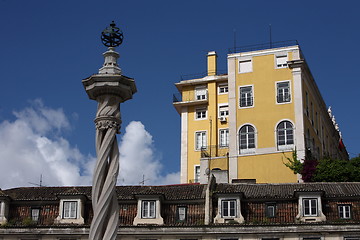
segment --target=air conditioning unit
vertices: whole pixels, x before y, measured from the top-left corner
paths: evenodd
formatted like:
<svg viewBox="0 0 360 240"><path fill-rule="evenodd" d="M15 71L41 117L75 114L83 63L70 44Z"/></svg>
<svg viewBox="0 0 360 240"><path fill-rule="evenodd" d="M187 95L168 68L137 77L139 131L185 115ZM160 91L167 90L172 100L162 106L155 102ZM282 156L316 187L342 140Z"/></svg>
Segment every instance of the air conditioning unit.
<svg viewBox="0 0 360 240"><path fill-rule="evenodd" d="M226 122L227 120L227 118L223 116L222 116L220 117L219 118L220 122Z"/></svg>

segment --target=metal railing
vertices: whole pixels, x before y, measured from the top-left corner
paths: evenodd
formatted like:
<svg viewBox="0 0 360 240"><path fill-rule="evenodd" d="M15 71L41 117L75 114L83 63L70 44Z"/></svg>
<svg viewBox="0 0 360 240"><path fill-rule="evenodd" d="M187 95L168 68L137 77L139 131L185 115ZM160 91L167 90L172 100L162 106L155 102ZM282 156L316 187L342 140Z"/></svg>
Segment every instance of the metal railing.
<svg viewBox="0 0 360 240"><path fill-rule="evenodd" d="M270 42L266 43L251 45L244 46L231 48L228 49L228 53L235 53L252 51L268 49L275 48L291 46L295 45L299 45L298 41L296 40L288 40L286 41Z"/></svg>
<svg viewBox="0 0 360 240"><path fill-rule="evenodd" d="M226 75L227 73L227 71L225 70L218 70L215 72L210 72L210 73L206 71L207 72L204 72L192 74L181 75L180 77L181 81L185 80L196 79L202 78L208 76L209 74L211 75L213 74L218 76L221 75Z"/></svg>
<svg viewBox="0 0 360 240"><path fill-rule="evenodd" d="M173 103L180 102L185 102L202 101L206 101L208 98L208 93L206 93L204 98L199 97L199 95L195 95L195 93L194 92L190 92L186 93L186 92L182 94L180 93L174 93L173 96Z"/></svg>
<svg viewBox="0 0 360 240"><path fill-rule="evenodd" d="M228 147L217 145L211 145L201 149L201 157L204 158L222 157L226 157L227 156L229 151Z"/></svg>

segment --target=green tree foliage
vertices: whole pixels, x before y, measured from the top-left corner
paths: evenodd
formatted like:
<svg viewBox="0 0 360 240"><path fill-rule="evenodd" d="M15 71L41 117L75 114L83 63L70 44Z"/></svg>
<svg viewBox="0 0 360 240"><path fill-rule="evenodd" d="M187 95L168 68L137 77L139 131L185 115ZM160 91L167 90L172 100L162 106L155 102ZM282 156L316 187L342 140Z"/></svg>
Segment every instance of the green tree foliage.
<svg viewBox="0 0 360 240"><path fill-rule="evenodd" d="M286 166L291 169L294 173L295 174L301 173L302 169L303 169L303 165L299 159L298 161L297 154L296 150L294 150L291 157L292 158L284 156L287 160L287 162L283 162L285 166Z"/></svg>
<svg viewBox="0 0 360 240"><path fill-rule="evenodd" d="M360 156L353 158L350 160L345 160L325 158L319 160L315 160L310 154L303 162L297 159L296 151L294 151L292 158L287 158L288 161L283 163L296 174L301 174L304 182L360 182Z"/></svg>

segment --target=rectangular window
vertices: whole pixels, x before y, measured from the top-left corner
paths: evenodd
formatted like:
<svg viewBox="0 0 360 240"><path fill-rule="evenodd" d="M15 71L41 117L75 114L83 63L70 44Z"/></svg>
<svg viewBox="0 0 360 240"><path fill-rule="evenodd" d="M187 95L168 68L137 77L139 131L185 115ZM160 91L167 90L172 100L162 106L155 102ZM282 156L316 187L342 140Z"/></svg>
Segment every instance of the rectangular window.
<svg viewBox="0 0 360 240"><path fill-rule="evenodd" d="M75 201L64 201L63 204L63 218L65 219L76 218L77 216L77 202Z"/></svg>
<svg viewBox="0 0 360 240"><path fill-rule="evenodd" d="M342 219L350 219L351 217L351 212L350 214L351 209L351 205L338 205L339 217Z"/></svg>
<svg viewBox="0 0 360 240"><path fill-rule="evenodd" d="M40 209L38 208L32 208L31 211L31 219L36 222L39 220L40 213Z"/></svg>
<svg viewBox="0 0 360 240"><path fill-rule="evenodd" d="M290 82L281 82L277 83L277 103L282 103L289 102L291 101L290 88Z"/></svg>
<svg viewBox="0 0 360 240"><path fill-rule="evenodd" d="M142 203L142 218L155 218L155 207L156 201L154 200L143 200Z"/></svg>
<svg viewBox="0 0 360 240"><path fill-rule="evenodd" d="M229 130L227 129L222 129L219 131L220 139L220 147L228 147L229 145Z"/></svg>
<svg viewBox="0 0 360 240"><path fill-rule="evenodd" d="M198 150L205 149L207 146L207 138L206 133L205 131L202 131L194 133L196 134L196 150Z"/></svg>
<svg viewBox="0 0 360 240"><path fill-rule="evenodd" d="M252 86L248 86L246 87L240 87L240 107L249 107L253 106L253 95Z"/></svg>
<svg viewBox="0 0 360 240"><path fill-rule="evenodd" d="M200 182L200 166L198 165L196 167L195 165L194 179L195 184L196 183Z"/></svg>
<svg viewBox="0 0 360 240"><path fill-rule="evenodd" d="M219 84L218 88L218 92L219 94L223 94L228 93L228 84Z"/></svg>
<svg viewBox="0 0 360 240"><path fill-rule="evenodd" d="M304 216L317 216L317 199L315 198L310 198L308 199L303 199L303 212Z"/></svg>
<svg viewBox="0 0 360 240"><path fill-rule="evenodd" d="M221 204L222 212L222 217L229 218L235 218L236 216L236 201L235 199L232 199L228 200L222 200Z"/></svg>
<svg viewBox="0 0 360 240"><path fill-rule="evenodd" d="M206 100L207 98L207 91L206 87L199 87L195 88L195 99L198 100Z"/></svg>
<svg viewBox="0 0 360 240"><path fill-rule="evenodd" d="M276 67L279 68L286 68L287 66L287 55L278 55L280 56L276 56Z"/></svg>
<svg viewBox="0 0 360 240"><path fill-rule="evenodd" d="M243 61L239 61L239 73L243 73L252 72L252 60L241 60Z"/></svg>
<svg viewBox="0 0 360 240"><path fill-rule="evenodd" d="M276 215L276 204L274 203L268 203L267 205L266 203L265 212L266 217L271 218L275 217Z"/></svg>
<svg viewBox="0 0 360 240"><path fill-rule="evenodd" d="M177 209L177 220L181 222L186 221L187 209L187 207L183 206L178 206Z"/></svg>
<svg viewBox="0 0 360 240"><path fill-rule="evenodd" d="M205 108L198 108L200 109L196 109L196 119L206 119L207 117L207 109Z"/></svg>
<svg viewBox="0 0 360 240"><path fill-rule="evenodd" d="M224 106L219 106L219 117L227 117L229 114L229 109L228 105L222 105Z"/></svg>

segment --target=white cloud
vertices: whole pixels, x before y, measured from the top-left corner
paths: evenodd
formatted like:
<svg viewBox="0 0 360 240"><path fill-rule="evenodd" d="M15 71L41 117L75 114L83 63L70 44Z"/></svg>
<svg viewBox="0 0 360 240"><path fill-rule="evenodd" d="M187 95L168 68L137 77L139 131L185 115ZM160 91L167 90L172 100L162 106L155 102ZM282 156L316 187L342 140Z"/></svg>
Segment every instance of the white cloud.
<svg viewBox="0 0 360 240"><path fill-rule="evenodd" d="M0 188L4 189L13 187L32 186L29 182L35 183L39 183L39 178L42 173L43 177L43 184L50 186L79 185L91 185L92 174L96 159L92 155L81 153L77 147L71 146L68 140L61 136L62 132L70 129L70 124L62 109L54 109L44 106L41 100L34 100L31 106L20 111L14 112L16 119L13 121L6 121L0 122ZM118 185L131 184L138 185L144 175L146 185L172 184L179 182L179 173L172 173L162 176L163 166L155 150L152 137L145 129L144 125L140 122L131 122L126 128L120 144L120 171Z"/></svg>
<svg viewBox="0 0 360 240"><path fill-rule="evenodd" d="M52 109L44 106L41 100L35 100L29 108L13 113L16 117L15 122L6 121L0 122L0 188L5 188L25 186L32 186L28 182L38 183L41 173L43 176L43 184L51 186L74 185L91 185L91 171L88 167L96 160L92 157L83 155L76 147L71 147L68 141L60 136L62 129L68 129L70 125L62 109Z"/></svg>
<svg viewBox="0 0 360 240"><path fill-rule="evenodd" d="M161 175L162 171L164 167L155 153L152 136L146 131L144 125L140 122L134 121L129 123L129 124L126 128L120 144L120 172L118 180L118 185L138 185L145 178L145 185L154 185L173 184L179 182L179 173L172 173L165 175Z"/></svg>

